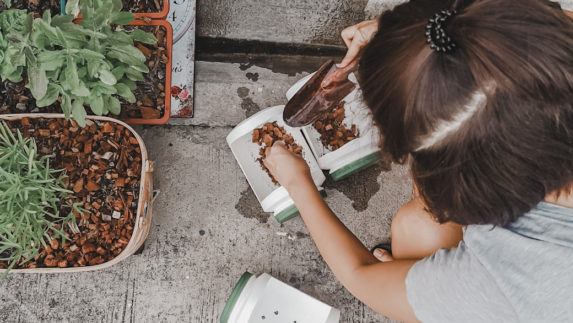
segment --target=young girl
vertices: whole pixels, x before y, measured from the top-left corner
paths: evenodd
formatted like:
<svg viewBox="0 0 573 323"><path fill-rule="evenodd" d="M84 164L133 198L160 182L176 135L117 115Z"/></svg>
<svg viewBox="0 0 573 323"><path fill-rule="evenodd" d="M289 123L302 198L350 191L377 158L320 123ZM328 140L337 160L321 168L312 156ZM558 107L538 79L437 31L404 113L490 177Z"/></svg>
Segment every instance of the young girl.
<svg viewBox="0 0 573 323"><path fill-rule="evenodd" d="M379 249L372 255L330 210L313 184L307 164L278 143L268 151L265 163L294 200L321 254L336 276L352 294L379 313L403 321L452 322L573 322L573 104L573 22L556 4L543 0L485 0L465 1L413 0L381 15L379 21L369 21L349 28L342 33L349 49L344 65L362 51L358 75L364 98L383 134L383 149L398 163L409 163L416 190L415 198L400 209L392 221L391 252Z"/></svg>

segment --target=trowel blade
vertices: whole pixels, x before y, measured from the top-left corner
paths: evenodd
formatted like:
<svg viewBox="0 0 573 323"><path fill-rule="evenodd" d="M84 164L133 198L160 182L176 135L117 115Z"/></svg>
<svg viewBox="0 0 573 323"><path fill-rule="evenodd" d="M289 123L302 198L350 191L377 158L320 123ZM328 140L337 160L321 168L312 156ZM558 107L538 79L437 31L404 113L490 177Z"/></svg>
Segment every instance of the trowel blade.
<svg viewBox="0 0 573 323"><path fill-rule="evenodd" d="M347 79L349 70L342 71L338 69L332 60L330 60L323 64L308 82L300 88L294 96L290 99L285 108L283 114L283 118L286 124L292 127L301 127L312 123L320 118L322 114L329 111L338 106L339 102L351 92L355 88L355 84ZM325 89L323 82L326 79L330 80Z"/></svg>

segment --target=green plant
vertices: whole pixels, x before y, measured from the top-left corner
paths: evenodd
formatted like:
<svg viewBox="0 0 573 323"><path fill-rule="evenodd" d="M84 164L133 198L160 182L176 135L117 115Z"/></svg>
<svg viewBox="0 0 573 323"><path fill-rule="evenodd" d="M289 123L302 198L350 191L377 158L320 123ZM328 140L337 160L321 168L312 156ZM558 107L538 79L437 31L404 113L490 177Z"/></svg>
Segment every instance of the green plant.
<svg viewBox="0 0 573 323"><path fill-rule="evenodd" d="M13 81L21 78L22 72L26 71L28 78L28 86L39 107L51 105L61 97L61 107L66 117L72 116L81 126L85 125L86 112L83 105L88 105L97 116L112 113L118 115L121 110L120 97L131 103L136 101L133 91L136 87L136 82L144 80L143 73L150 72L145 63L146 58L141 51L134 46L134 40L147 44L154 44L158 41L153 35L137 29L127 32L121 27L134 21L134 14L127 12L121 12L122 0L71 0L66 4L66 15L57 15L53 17L46 11L41 18L33 19L32 14L12 13L8 10L2 13L6 15L5 20L12 25L22 26L17 30L13 28L4 28L0 17L0 56L5 60L0 62L15 62L16 70L12 67L5 72L0 71L0 78ZM74 23L75 16L81 11L83 18L80 23ZM7 45L2 45L2 38Z"/></svg>
<svg viewBox="0 0 573 323"><path fill-rule="evenodd" d="M32 259L38 255L40 245L46 246L46 242L59 237L63 243L67 239L61 226L71 221L75 226L75 217L71 211L84 212L77 203L65 207L71 209L68 215L60 215L58 209L61 200L65 200L72 192L64 188L63 176L53 177L61 171L51 169L49 163L49 156L38 158L35 140L23 138L20 131L15 136L3 121L0 125L0 261L5 261L9 263L8 270L3 274L2 279L16 265L21 265Z"/></svg>
<svg viewBox="0 0 573 323"><path fill-rule="evenodd" d="M2 0L5 5L9 8L11 7L11 0Z"/></svg>

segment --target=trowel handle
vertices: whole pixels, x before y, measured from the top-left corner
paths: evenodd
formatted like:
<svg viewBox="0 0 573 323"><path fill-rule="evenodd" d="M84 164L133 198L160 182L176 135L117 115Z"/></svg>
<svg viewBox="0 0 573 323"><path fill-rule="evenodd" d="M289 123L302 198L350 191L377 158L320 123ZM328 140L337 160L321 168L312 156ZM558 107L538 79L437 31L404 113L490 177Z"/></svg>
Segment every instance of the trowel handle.
<svg viewBox="0 0 573 323"><path fill-rule="evenodd" d="M333 72L325 77L321 84L321 88L326 89L330 87L334 86L338 83L342 82L347 79L349 74L357 70L358 66L359 58L361 56L357 56L346 66L342 68L338 68Z"/></svg>

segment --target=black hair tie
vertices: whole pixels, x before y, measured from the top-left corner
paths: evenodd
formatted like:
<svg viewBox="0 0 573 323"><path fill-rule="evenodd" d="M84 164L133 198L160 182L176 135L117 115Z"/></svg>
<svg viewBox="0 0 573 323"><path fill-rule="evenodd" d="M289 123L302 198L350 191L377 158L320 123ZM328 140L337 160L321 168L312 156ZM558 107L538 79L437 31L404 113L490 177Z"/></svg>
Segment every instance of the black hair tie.
<svg viewBox="0 0 573 323"><path fill-rule="evenodd" d="M430 44L430 48L435 51L444 53L452 51L456 46L456 45L449 36L445 33L445 26L451 17L456 14L456 11L443 10L435 14L433 18L429 19L428 23L426 26L426 30L425 34L427 38L427 43Z"/></svg>

